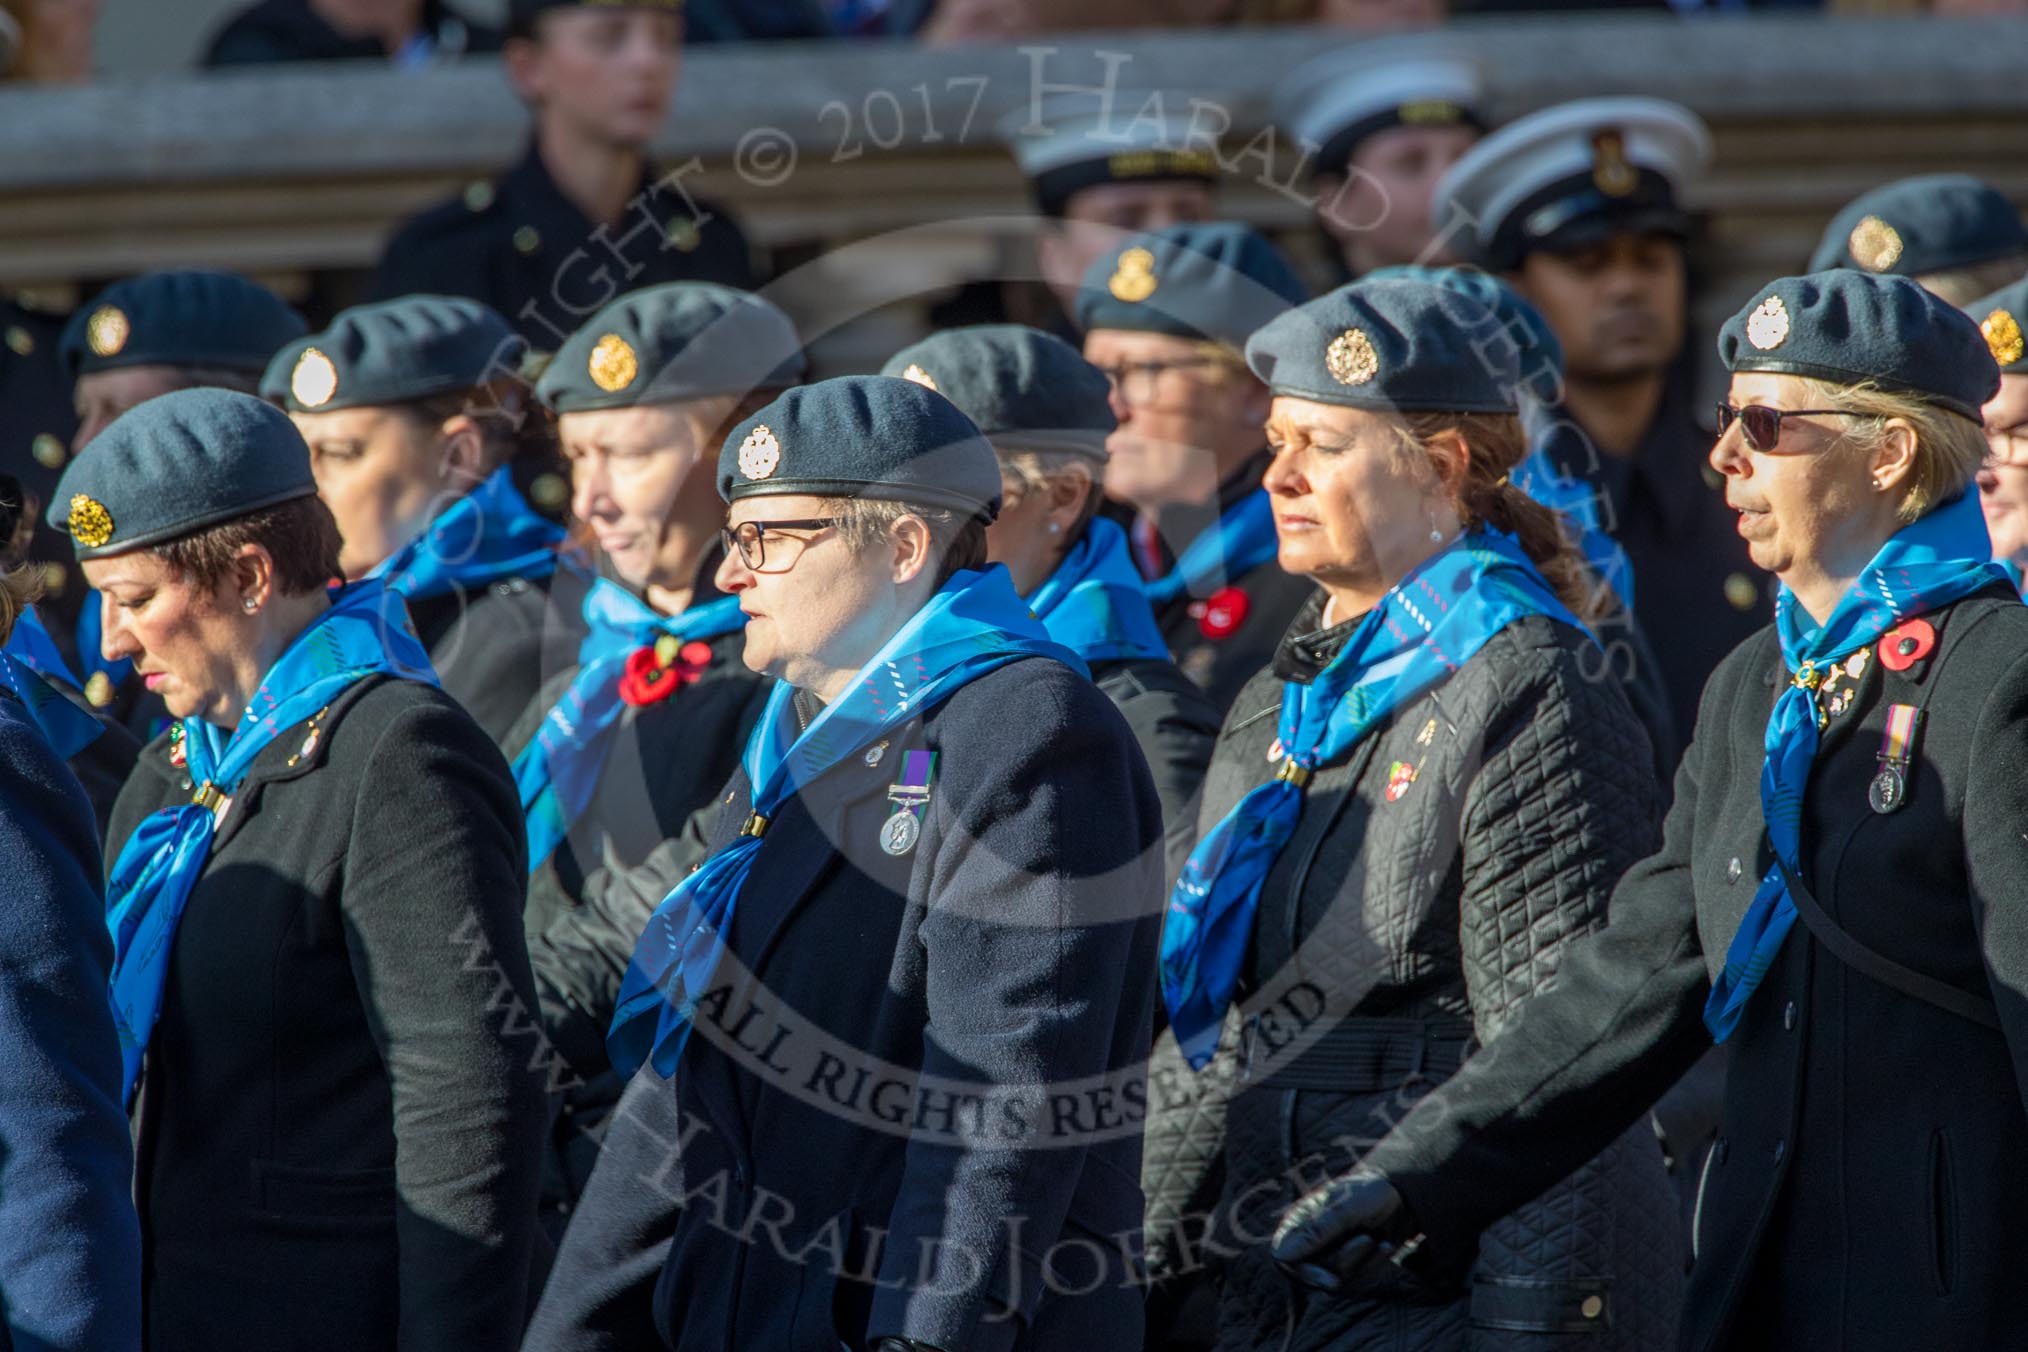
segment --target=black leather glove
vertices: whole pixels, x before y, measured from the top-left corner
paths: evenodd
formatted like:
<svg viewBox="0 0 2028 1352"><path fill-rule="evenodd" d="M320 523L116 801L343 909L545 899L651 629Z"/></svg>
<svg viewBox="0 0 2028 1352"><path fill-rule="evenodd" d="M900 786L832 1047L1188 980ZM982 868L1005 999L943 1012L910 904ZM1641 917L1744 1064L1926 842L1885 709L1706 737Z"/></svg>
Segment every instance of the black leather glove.
<svg viewBox="0 0 2028 1352"><path fill-rule="evenodd" d="M1298 1199L1285 1214L1270 1243L1273 1258L1294 1282L1322 1291L1373 1294L1397 1291L1413 1284L1414 1274L1408 1266L1422 1240L1399 1192L1378 1172L1360 1168L1339 1176Z"/></svg>

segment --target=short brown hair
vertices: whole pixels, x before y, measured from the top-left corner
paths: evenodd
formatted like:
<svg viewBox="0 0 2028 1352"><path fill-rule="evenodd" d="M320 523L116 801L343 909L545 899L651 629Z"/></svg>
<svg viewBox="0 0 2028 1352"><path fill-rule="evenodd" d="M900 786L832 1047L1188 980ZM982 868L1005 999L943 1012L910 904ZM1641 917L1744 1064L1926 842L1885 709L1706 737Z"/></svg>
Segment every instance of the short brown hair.
<svg viewBox="0 0 2028 1352"><path fill-rule="evenodd" d="M320 498L310 495L265 508L159 545L152 550L178 575L206 589L215 588L229 571L239 550L249 544L260 544L274 559L276 588L285 596L305 595L329 585L339 574L340 537L334 518Z"/></svg>
<svg viewBox="0 0 2028 1352"><path fill-rule="evenodd" d="M987 558L984 520L976 514L964 515L954 509L926 506L885 499L849 498L829 500L825 513L840 518L840 536L855 553L871 547L886 539L894 524L908 516L919 518L930 530L933 548L938 554L935 586L940 589L958 570L984 568Z"/></svg>

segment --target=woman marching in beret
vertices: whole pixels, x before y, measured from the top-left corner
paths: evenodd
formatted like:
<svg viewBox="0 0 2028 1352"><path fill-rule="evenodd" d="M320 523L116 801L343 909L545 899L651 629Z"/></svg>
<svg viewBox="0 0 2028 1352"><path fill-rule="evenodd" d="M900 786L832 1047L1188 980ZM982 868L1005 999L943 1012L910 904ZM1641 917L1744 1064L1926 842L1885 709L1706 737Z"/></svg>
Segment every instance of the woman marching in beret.
<svg viewBox="0 0 2028 1352"><path fill-rule="evenodd" d="M1735 651L1710 678L1658 852L1627 874L1614 896L1609 927L1566 953L1555 989L1526 1004L1481 1056L1407 1115L1361 1165L1305 1198L1282 1223L1276 1255L1355 1290L1397 1281L1598 1148L1716 1039L1731 1051L1719 1138L1705 1165L1682 1349L1996 1347L2015 1341L2028 1313L2011 1261L2027 1241L2028 1183L2006 1163L2028 1142L2028 919L2021 902L2027 859L2028 614L1991 554L1972 481L1986 450L1977 417L1999 386L1993 357L1976 324L1908 279L1843 270L1773 281L1723 327L1719 348L1733 377L1711 454L1754 560L1782 581L1774 623Z"/></svg>
<svg viewBox="0 0 2028 1352"><path fill-rule="evenodd" d="M345 579L376 578L405 600L440 681L496 741L503 741L547 677L572 661L583 629L576 612L586 583L573 569L558 569L563 530L534 512L515 485L510 462L546 448L550 432L520 371L526 346L502 317L476 301L418 294L341 312L328 329L281 348L266 370L260 393L287 411L309 445L319 493L335 517L341 537L340 568Z"/></svg>
<svg viewBox="0 0 2028 1352"><path fill-rule="evenodd" d="M717 462L730 546L716 578L746 613L744 661L775 678L767 706L715 811L708 858L656 907L626 977L608 1043L617 1067L653 1067L631 1087L662 1101L650 1119L621 1112L568 1234L528 1345L540 1348L598 1345L550 1319L551 1301L583 1303L564 1283L659 1270L647 1322L670 1349L909 1352L1136 1346L1143 1322L1129 1258L1088 1238L1135 1235L1140 1215L1138 1123L1120 1095L1146 1053L1161 872L1159 805L1130 729L1072 652L1048 638L999 566L984 566L984 530L1000 506L1000 465L976 427L943 397L906 380L854 376L793 389L733 429ZM692 1125L654 1184L634 1173L643 1131L669 1119ZM714 1193L767 1210L773 1235L748 1244L722 1228L727 1210L676 1201ZM612 1256L587 1270L579 1246ZM1060 1092L1077 1111L1049 1111Z"/></svg>
<svg viewBox="0 0 2028 1352"><path fill-rule="evenodd" d="M1359 282L1291 312L1252 337L1247 360L1273 392L1267 475L1283 566L1318 585L1268 667L1247 684L1228 717L1206 779L1198 843L1169 902L1161 974L1174 1042L1164 1036L1151 1077L1149 1254L1158 1290L1191 1279L1194 1255L1225 1248L1218 1316L1220 1349L1538 1348L1580 1330L1600 1347L1651 1349L1671 1337L1682 1275L1675 1201L1648 1127L1597 1139L1414 1283L1360 1294L1287 1279L1265 1243L1302 1179L1345 1169L1413 1103L1468 1062L1553 974L1571 942L1602 925L1611 882L1652 845L1657 790L1650 747L1588 625L1600 588L1558 519L1507 480L1528 449L1513 401L1520 372L1492 312L1455 290L1425 281ZM1204 1248L1178 1233L1201 1207L1216 1218ZM1212 1088L1196 1094L1178 1056Z"/></svg>
<svg viewBox="0 0 2028 1352"><path fill-rule="evenodd" d="M765 702L767 681L741 661L745 618L736 600L714 586L724 509L715 487L717 449L728 429L801 377L805 362L791 321L758 296L709 283L680 282L631 293L592 316L552 359L539 385L540 399L555 412L573 484L573 516L584 525L598 578L583 603L586 634L573 665L549 681L509 738L529 831L531 871L526 923L546 1029L572 1076L554 1134L562 1170L545 1202L574 1201L596 1157L600 1127L621 1089L603 1042L627 963L655 905L694 863L704 843L685 836L684 825L728 780Z"/></svg>
<svg viewBox="0 0 2028 1352"><path fill-rule="evenodd" d="M1064 340L1020 325L986 325L943 332L894 355L882 374L911 379L945 395L986 434L1001 462L1003 505L986 535L988 558L1004 566L1046 631L1089 663L1094 679L1125 715L1154 775L1168 833L1186 852L1194 824L1196 798L1220 719L1208 700L1171 661L1121 527L1098 516L1108 434L1116 428L1109 380Z"/></svg>
<svg viewBox="0 0 2028 1352"><path fill-rule="evenodd" d="M137 1146L148 1349L157 1352L243 1347L468 1352L516 1347L524 1313L545 1101L523 1012L535 1006L519 921L526 863L513 784L498 751L465 711L439 689L400 601L377 578L330 590L340 545L300 437L284 414L248 394L194 389L159 397L119 418L65 471L58 508L90 582L106 599L106 640L181 721L147 748L118 802L108 837L113 1012Z"/></svg>

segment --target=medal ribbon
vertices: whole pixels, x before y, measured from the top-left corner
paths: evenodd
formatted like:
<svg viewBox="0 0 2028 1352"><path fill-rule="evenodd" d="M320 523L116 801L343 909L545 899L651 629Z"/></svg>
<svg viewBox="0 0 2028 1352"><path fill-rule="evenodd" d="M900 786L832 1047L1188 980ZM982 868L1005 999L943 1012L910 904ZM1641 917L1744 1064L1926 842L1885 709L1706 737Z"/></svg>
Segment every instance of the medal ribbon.
<svg viewBox="0 0 2028 1352"><path fill-rule="evenodd" d="M1770 845L1790 870L1801 872L1800 835L1805 792L1820 737L1815 695L1823 670L1881 639L1890 628L2006 578L2004 570L1990 561L1990 542L1975 492L1965 492L1897 532L1875 555L1823 624L1815 627L1785 585L1776 600L1776 628L1785 668L1795 674L1774 705L1765 731L1761 797ZM1767 975L1798 914L1778 864L1769 868L1727 949L1725 962L1707 1001L1704 1018L1716 1042L1724 1042L1736 1026L1749 997Z"/></svg>
<svg viewBox="0 0 2028 1352"><path fill-rule="evenodd" d="M688 876L654 909L624 977L607 1042L612 1064L627 1077L647 1061L665 1078L673 1072L689 1034L697 997L716 966L739 894L771 825L789 799L833 768L939 703L979 676L1027 657L1047 657L1088 675L1081 658L1050 639L1015 591L1004 566L995 565L982 572L959 570L858 672L849 688L802 729L792 706L794 687L777 680L743 755L743 768L752 790L752 813L736 838Z"/></svg>
<svg viewBox="0 0 2028 1352"><path fill-rule="evenodd" d="M1364 617L1336 657L1310 683L1285 682L1278 738L1285 755L1275 779L1252 790L1198 843L1171 895L1161 944L1161 988L1182 1051L1194 1069L1202 1069L1215 1053L1226 1010L1234 997L1265 879L1301 816L1305 791L1317 767L1340 757L1401 706L1449 678L1499 631L1524 615L1543 614L1582 630L1582 624L1563 606L1514 538L1491 529L1469 533L1410 572Z"/></svg>

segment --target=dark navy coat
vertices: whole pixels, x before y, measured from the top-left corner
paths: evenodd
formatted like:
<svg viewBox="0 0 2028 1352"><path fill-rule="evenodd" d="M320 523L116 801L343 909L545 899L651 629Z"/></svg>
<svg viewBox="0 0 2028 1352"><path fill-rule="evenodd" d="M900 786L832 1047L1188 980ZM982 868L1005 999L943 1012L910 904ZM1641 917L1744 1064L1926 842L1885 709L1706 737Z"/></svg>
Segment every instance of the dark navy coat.
<svg viewBox="0 0 2028 1352"><path fill-rule="evenodd" d="M1895 672L1875 655L1824 730L1803 804L1801 877L1846 934L1898 963L1999 1005L1999 1031L1922 1002L1844 964L1798 919L1726 1045L1731 1057L1718 1139L1705 1167L1681 1346L1691 1351L1833 1347L1850 1351L2017 1346L2028 1323L2028 1292L2015 1273L2028 1244L2028 1175L2014 1164L2028 1147L2028 684L2028 607L1999 585L1924 617L1937 632L1931 655ZM1451 1244L1572 1165L1626 1125L1711 1042L1701 1012L1762 873L1770 866L1759 787L1766 721L1786 678L1772 627L1742 644L1714 673L1679 773L1660 851L1628 872L1613 897L1607 929L1568 948L1556 988L1530 1002L1485 1050L1405 1119L1367 1158L1393 1180L1434 1243ZM1891 704L1923 709L1904 805L1883 815L1868 803Z"/></svg>
<svg viewBox="0 0 2028 1352"><path fill-rule="evenodd" d="M640 1253L667 1243L648 1317L667 1348L829 1352L893 1335L966 1351L1138 1346L1143 1308L1133 1260L1141 1217L1139 1068L1150 1036L1162 875L1159 812L1146 767L1118 711L1087 679L1048 659L1024 659L975 680L868 755L855 755L778 810L726 929L727 950L670 1084L638 1076L633 1092L667 1096L658 1108L621 1112L561 1252L527 1345L538 1350L636 1347L613 1329L641 1328ZM878 844L908 750L939 755L920 841L897 857ZM725 847L751 811L743 772L727 790L714 846ZM668 1162L652 1186L612 1186L656 1156Z"/></svg>
<svg viewBox="0 0 2028 1352"><path fill-rule="evenodd" d="M0 691L0 1338L0 1348L60 1352L132 1352L140 1346L140 1236L131 1196L132 1154L121 1099L120 1057L107 993L113 950L105 922L97 835L86 796L10 691Z"/></svg>

